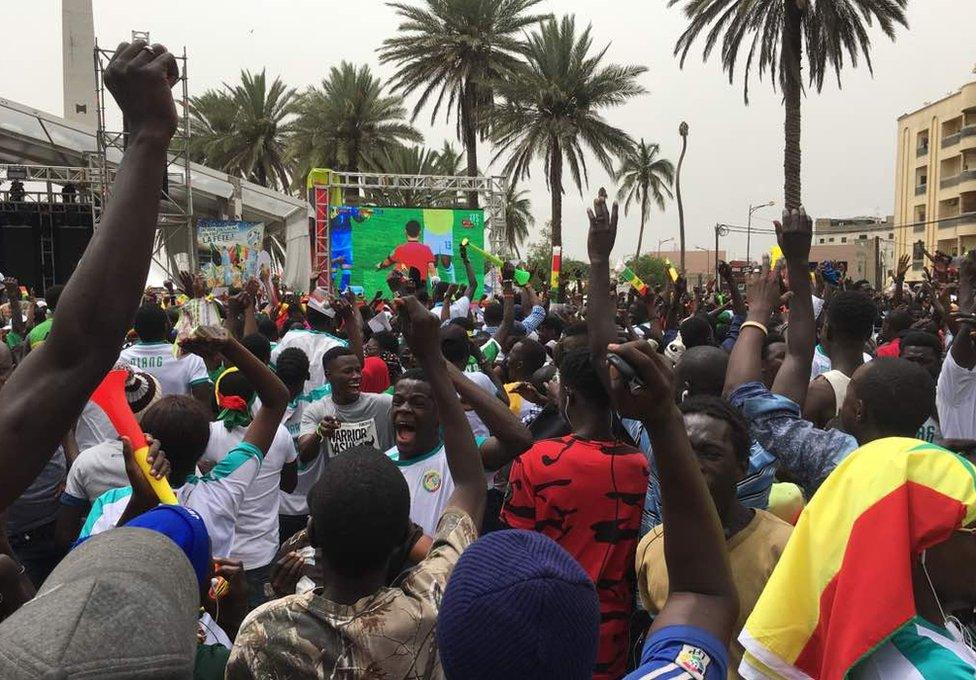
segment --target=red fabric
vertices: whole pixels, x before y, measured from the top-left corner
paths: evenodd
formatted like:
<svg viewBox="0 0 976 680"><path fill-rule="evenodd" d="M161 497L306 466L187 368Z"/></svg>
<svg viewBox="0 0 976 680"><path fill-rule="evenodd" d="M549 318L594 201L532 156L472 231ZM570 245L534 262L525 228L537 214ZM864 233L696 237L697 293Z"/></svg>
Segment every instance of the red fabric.
<svg viewBox="0 0 976 680"><path fill-rule="evenodd" d="M924 485L909 482L889 494L865 511L854 523L840 570L821 594L818 626L797 659L796 666L811 676L823 680L841 680L847 671L890 633L916 615L913 592L903 586L911 581L911 557L946 539L953 531L947 527L958 526L966 510L960 502ZM897 526L890 521L894 517L912 517L912 523ZM863 588L864 583L872 583L872 588Z"/></svg>
<svg viewBox="0 0 976 680"><path fill-rule="evenodd" d="M514 461L510 474L511 494L502 511L501 518L510 527L538 531L555 540L579 562L596 585L600 601L601 618L599 652L593 678L600 680L623 677L626 665L629 619L633 606L635 556L649 472L645 456L640 450L621 442L600 442L568 437L540 441Z"/></svg>
<svg viewBox="0 0 976 680"><path fill-rule="evenodd" d="M218 406L221 408L236 411L247 411L248 407L247 402L242 397L234 395L225 396L221 395L218 400Z"/></svg>
<svg viewBox="0 0 976 680"><path fill-rule="evenodd" d="M409 241L397 246L392 255L392 259L399 264L407 268L415 268L419 271L421 280L427 280L428 265L434 263L434 256L430 248L422 243L413 241Z"/></svg>
<svg viewBox="0 0 976 680"><path fill-rule="evenodd" d="M896 339L888 343L883 344L877 348L876 355L878 357L892 357L897 358L900 354L900 347L901 339L897 337Z"/></svg>
<svg viewBox="0 0 976 680"><path fill-rule="evenodd" d="M390 387L391 383L388 366L380 357L374 356L369 356L365 358L361 378L361 391L369 393L382 393Z"/></svg>

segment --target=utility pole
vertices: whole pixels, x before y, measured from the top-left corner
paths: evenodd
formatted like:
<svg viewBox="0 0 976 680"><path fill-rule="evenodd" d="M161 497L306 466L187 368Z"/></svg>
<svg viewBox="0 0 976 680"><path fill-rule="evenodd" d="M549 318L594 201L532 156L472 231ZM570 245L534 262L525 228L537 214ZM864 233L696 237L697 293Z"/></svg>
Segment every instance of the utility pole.
<svg viewBox="0 0 976 680"><path fill-rule="evenodd" d="M751 264L751 222L753 213L760 209L774 205L774 201L770 201L753 207L750 203L747 224L747 245L746 262Z"/></svg>

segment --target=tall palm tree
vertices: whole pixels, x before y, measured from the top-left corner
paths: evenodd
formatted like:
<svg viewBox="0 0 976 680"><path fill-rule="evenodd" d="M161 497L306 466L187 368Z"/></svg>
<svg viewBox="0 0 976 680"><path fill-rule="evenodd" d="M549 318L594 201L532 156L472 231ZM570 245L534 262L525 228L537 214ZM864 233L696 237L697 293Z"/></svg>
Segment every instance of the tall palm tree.
<svg viewBox="0 0 976 680"><path fill-rule="evenodd" d="M647 144L642 138L636 147L622 159L622 163L614 178L619 186L618 199L624 203L624 211L626 216L631 203L639 203L641 212L640 228L635 258L640 257L646 221L650 212L651 201L663 211L665 204L665 196L672 198L671 188L674 178L674 167L670 160L660 157L660 146L655 143Z"/></svg>
<svg viewBox="0 0 976 680"><path fill-rule="evenodd" d="M436 153L436 174L444 176L458 176L464 174L463 169L463 160L464 152L455 148L450 142L444 141L443 146Z"/></svg>
<svg viewBox="0 0 976 680"><path fill-rule="evenodd" d="M531 210L531 201L528 195L528 190L519 190L515 181L508 182L505 199L505 240L507 244L516 254L519 260L522 260L519 246L528 237L529 227L535 225L535 220Z"/></svg>
<svg viewBox="0 0 976 680"><path fill-rule="evenodd" d="M389 3L403 19L395 37L386 39L380 51L381 63L394 63L398 69L393 76L394 92L420 94L413 110L413 121L434 96L431 118L433 124L442 105L446 103L445 115L457 114L457 136L462 142L467 155L467 175L473 177L478 173L477 142L484 139L488 129L487 115L494 101L493 82L516 67L523 48L521 41L523 30L544 18L528 11L542 0L417 0L417 4ZM468 194L468 208L478 208L477 192Z"/></svg>
<svg viewBox="0 0 976 680"><path fill-rule="evenodd" d="M590 27L577 34L574 17L566 16L560 20L548 19L528 39L524 66L517 76L497 83L496 88L501 101L494 112L492 136L497 148L494 160L506 155L505 174L514 180L529 177L532 161L542 158L551 197L551 224L552 246L562 246L562 204L564 163L568 167L573 182L580 191L588 180L584 147L608 173L613 174L614 157L622 157L633 148L633 139L622 130L609 124L601 115L603 110L621 105L645 91L636 78L647 70L644 66L604 64L607 47L591 54L592 40Z"/></svg>
<svg viewBox="0 0 976 680"><path fill-rule="evenodd" d="M375 165L376 161L405 143L420 143L423 136L405 120L406 112L401 96L385 94L381 81L373 75L367 65L358 66L344 61L338 66L334 66L319 87L313 86L301 94L297 108L298 116L294 123L291 148L300 169L295 178L301 179L312 167L325 167L353 172Z"/></svg>
<svg viewBox="0 0 976 680"><path fill-rule="evenodd" d="M690 23L675 45L675 53L683 64L694 41L706 33L703 59L707 59L721 37L721 59L723 68L732 80L737 60L744 46L748 47L744 95L747 103L749 78L753 63L757 58L760 78L768 71L775 87L777 79L784 95L785 115L784 193L786 209L797 208L801 202L801 97L803 90L801 70L805 47L809 86L820 92L826 75L832 70L840 84L840 73L847 59L855 68L861 57L872 71L868 30L876 21L884 34L894 40L896 25L907 26L905 15L906 0L727 0L669 0L669 7L680 3Z"/></svg>
<svg viewBox="0 0 976 680"><path fill-rule="evenodd" d="M191 157L225 171L266 186L286 188L290 182L286 166L286 138L290 131L288 120L294 110L295 90L287 87L278 77L269 83L264 70L257 74L242 70L240 83L232 86L225 83L222 90L209 90L202 95L191 99Z"/></svg>
<svg viewBox="0 0 976 680"><path fill-rule="evenodd" d="M406 175L436 175L439 161L438 152L417 144L416 146L396 146L384 151L383 155L372 162L372 167L383 173ZM372 190L371 195L391 205L407 207L433 205L435 200L430 190L422 191L406 188Z"/></svg>

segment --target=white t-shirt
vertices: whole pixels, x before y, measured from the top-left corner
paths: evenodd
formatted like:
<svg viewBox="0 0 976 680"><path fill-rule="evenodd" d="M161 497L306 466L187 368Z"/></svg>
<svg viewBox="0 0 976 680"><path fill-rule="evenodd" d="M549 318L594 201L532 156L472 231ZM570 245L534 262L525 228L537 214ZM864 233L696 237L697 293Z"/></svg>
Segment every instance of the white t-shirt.
<svg viewBox="0 0 976 680"><path fill-rule="evenodd" d="M82 451L69 468L64 494L81 503L91 503L108 490L128 485L121 440L108 440Z"/></svg>
<svg viewBox="0 0 976 680"><path fill-rule="evenodd" d="M289 330L272 351L271 358L272 366L276 363L278 357L283 350L292 347L296 347L304 351L309 361L309 369L310 379L305 383L304 392L309 392L326 384L322 360L324 354L334 347L341 346L348 346L347 341L322 331L299 329L301 330Z"/></svg>
<svg viewBox="0 0 976 680"><path fill-rule="evenodd" d="M811 381L822 374L832 370L832 364L831 360L826 354L821 345L817 344L811 368ZM867 363L873 360L872 356L864 352L863 357L863 362Z"/></svg>
<svg viewBox="0 0 976 680"><path fill-rule="evenodd" d="M463 296L451 303L449 314L447 321L457 318L466 318L469 313L471 302L467 296ZM439 320L441 318L443 303L439 303L430 310Z"/></svg>
<svg viewBox="0 0 976 680"><path fill-rule="evenodd" d="M465 414L471 427L473 434L477 437L489 437L490 433L487 427L475 411L461 402L465 409ZM490 377L481 372L467 372L464 376L474 383L482 390L494 396L497 396L497 390Z"/></svg>
<svg viewBox="0 0 976 680"><path fill-rule="evenodd" d="M250 443L242 442L232 449L209 473L201 476L191 475L182 486L174 489L179 504L197 512L205 522L211 540L212 554L217 557L228 557L231 553L234 538L236 518L248 488L259 472L264 455L262 451ZM114 527L124 512L133 488L127 486L109 490L96 499L79 536L83 538L100 533Z"/></svg>
<svg viewBox="0 0 976 680"><path fill-rule="evenodd" d="M121 359L134 367L152 374L159 381L163 395L189 395L193 387L210 381L204 361L197 355L187 354L177 359L173 353L173 345L167 342L145 343L140 342L121 351Z"/></svg>
<svg viewBox="0 0 976 680"><path fill-rule="evenodd" d="M296 486L293 492L289 493L279 490L279 514L296 516L308 514L307 495L310 490L319 477L323 468L322 456L317 456L307 467L299 460ZM290 403L284 417L283 423L297 448L297 441L300 435L300 429L302 417L305 410L311 403L331 394L331 386L327 381L323 386L307 394L302 394Z"/></svg>
<svg viewBox="0 0 976 680"><path fill-rule="evenodd" d="M968 370L960 366L954 359L950 350L944 360L937 384L936 401L942 435L945 439L976 439L976 369Z"/></svg>
<svg viewBox="0 0 976 680"><path fill-rule="evenodd" d="M436 530L437 523L454 489L454 483L450 473L444 445L440 444L430 452L408 460L401 459L399 452L395 446L388 450L387 454L398 467L406 480L410 493L410 519L423 528L425 535L433 536Z"/></svg>
<svg viewBox="0 0 976 680"><path fill-rule="evenodd" d="M95 402L89 401L84 408L76 426L75 437L79 450L84 451L89 448L106 441L117 439L119 435L106 414Z"/></svg>
<svg viewBox="0 0 976 680"><path fill-rule="evenodd" d="M280 475L284 465L296 461L298 450L284 425L278 427L275 436L258 473L247 489L237 514L234 538L229 558L242 561L246 569L255 569L267 565L273 560L278 548L278 524ZM243 440L247 428L238 426L229 431L223 422L215 421L210 424L210 438L202 459L218 463Z"/></svg>

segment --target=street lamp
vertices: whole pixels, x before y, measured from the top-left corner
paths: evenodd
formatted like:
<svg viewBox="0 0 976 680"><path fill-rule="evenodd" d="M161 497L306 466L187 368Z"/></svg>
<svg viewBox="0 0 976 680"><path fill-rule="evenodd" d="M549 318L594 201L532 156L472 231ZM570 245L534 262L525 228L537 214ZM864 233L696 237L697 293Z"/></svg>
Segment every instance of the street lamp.
<svg viewBox="0 0 976 680"><path fill-rule="evenodd" d="M711 254L710 256L711 251L710 249L695 245L695 249L706 253L706 262L705 269L707 272L709 262L711 259Z"/></svg>
<svg viewBox="0 0 976 680"><path fill-rule="evenodd" d="M674 241L674 236L666 239L659 239L658 242L657 252L657 256L660 260L661 252L661 246L666 243Z"/></svg>
<svg viewBox="0 0 976 680"><path fill-rule="evenodd" d="M749 209L747 225L747 255L746 259L747 263L751 264L751 221L753 213L756 211L766 207L770 207L774 205L774 201L769 201L769 202L754 206L750 204Z"/></svg>

